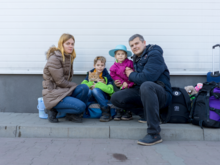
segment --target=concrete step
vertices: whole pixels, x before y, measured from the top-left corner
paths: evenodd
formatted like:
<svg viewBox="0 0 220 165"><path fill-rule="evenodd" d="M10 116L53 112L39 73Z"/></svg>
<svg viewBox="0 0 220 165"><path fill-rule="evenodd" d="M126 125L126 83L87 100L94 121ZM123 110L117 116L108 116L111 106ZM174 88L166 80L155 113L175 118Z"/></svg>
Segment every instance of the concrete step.
<svg viewBox="0 0 220 165"><path fill-rule="evenodd" d="M33 138L108 138L127 139L131 139L138 140L146 135L147 124L139 123L136 121L140 118L138 116L134 116L134 119L130 121L119 121L101 122L97 119L83 119L83 123L74 123L69 121L65 121L65 118L59 119L60 123L49 123L47 119L40 119L37 113L0 113L0 137ZM186 141L199 140L220 141L220 129L214 129L206 128L202 129L198 126L190 124L161 124L161 135L164 140L182 140Z"/></svg>

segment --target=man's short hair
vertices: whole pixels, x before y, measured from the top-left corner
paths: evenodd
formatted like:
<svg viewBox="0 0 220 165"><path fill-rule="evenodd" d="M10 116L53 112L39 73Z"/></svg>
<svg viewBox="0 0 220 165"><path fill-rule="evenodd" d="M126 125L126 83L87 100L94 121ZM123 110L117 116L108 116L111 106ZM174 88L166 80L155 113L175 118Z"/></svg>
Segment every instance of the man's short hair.
<svg viewBox="0 0 220 165"><path fill-rule="evenodd" d="M106 58L102 56L97 56L94 60L94 64L95 66L98 60L99 60L103 63L105 64L106 62Z"/></svg>
<svg viewBox="0 0 220 165"><path fill-rule="evenodd" d="M139 34L135 34L133 35L129 38L129 42L134 40L134 39L138 37L140 40L140 41L144 42L145 41L143 36Z"/></svg>

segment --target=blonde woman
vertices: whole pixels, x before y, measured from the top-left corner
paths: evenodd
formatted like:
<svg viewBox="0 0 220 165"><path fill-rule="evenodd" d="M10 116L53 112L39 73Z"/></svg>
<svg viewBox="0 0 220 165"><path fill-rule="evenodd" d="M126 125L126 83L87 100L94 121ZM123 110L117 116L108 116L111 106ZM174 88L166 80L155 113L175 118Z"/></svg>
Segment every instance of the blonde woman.
<svg viewBox="0 0 220 165"><path fill-rule="evenodd" d="M66 113L66 119L70 121L78 122L82 122L82 114L86 107L86 101L87 103L89 89L87 85L81 84L83 85L78 85L72 81L73 71L73 62L76 56L74 48L75 40L73 36L69 34L63 34L60 38L58 42L58 47L53 47L48 50L47 55L47 62L44 68L43 73L43 89L42 93L45 106L48 111L48 117L49 121L53 123L57 123L59 121L56 117L57 113L60 112Z"/></svg>

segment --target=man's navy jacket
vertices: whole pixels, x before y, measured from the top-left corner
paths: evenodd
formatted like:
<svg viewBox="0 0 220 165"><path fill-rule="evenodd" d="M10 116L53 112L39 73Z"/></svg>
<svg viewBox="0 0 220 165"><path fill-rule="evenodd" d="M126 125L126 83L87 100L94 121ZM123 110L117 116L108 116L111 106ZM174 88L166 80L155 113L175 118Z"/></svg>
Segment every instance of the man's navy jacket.
<svg viewBox="0 0 220 165"><path fill-rule="evenodd" d="M157 45L147 45L145 49L140 57L138 57L135 55L132 56L133 60L135 72L132 72L129 76L129 81L135 82L136 86L134 87L140 87L142 83L146 81L159 82L163 82L167 95L167 100L166 107L170 102L171 104L172 96L172 91L170 81L169 71L165 63L163 56L163 51L161 47Z"/></svg>

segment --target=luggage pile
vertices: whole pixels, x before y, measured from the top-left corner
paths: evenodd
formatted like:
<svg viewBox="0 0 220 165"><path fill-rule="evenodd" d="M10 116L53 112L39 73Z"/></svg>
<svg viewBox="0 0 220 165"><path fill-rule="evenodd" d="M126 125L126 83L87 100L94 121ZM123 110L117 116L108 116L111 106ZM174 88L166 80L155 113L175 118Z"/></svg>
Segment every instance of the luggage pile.
<svg viewBox="0 0 220 165"><path fill-rule="evenodd" d="M203 127L216 128L220 128L220 75L219 71L214 71L214 54L213 57L213 72L209 72L207 75L207 82L203 83L199 83L195 86L188 86L184 88L186 89L175 87L172 88L173 92L173 96L171 105L165 109L161 109L161 119L162 123L191 123L195 125L199 125L202 129ZM220 47L220 43L212 47L214 50L216 47Z"/></svg>
<svg viewBox="0 0 220 165"><path fill-rule="evenodd" d="M220 83L212 82L207 82L203 84L203 87L196 96L194 100L193 99L193 103L190 114L190 117L192 124L198 125L202 128L203 126L208 127L216 128L220 128Z"/></svg>

